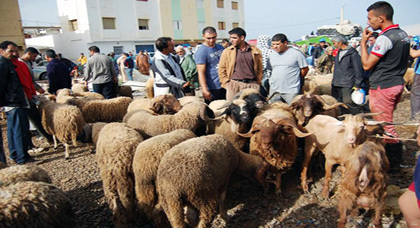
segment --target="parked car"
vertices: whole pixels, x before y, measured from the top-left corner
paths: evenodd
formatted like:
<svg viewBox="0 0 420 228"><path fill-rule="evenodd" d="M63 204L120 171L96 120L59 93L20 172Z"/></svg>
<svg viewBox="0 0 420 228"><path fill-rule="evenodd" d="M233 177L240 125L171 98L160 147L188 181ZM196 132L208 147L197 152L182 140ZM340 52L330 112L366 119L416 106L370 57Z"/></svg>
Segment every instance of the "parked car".
<svg viewBox="0 0 420 228"><path fill-rule="evenodd" d="M48 65L48 61L44 60L43 60L33 67L34 77L35 75L35 80L48 80L46 70L47 72L46 66Z"/></svg>

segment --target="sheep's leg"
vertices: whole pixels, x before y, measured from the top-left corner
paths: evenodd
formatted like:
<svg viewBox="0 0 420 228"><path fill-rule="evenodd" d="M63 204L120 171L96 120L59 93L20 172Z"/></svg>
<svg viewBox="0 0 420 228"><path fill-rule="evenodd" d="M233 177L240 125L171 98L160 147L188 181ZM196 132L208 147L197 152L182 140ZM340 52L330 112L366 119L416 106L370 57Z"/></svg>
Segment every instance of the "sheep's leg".
<svg viewBox="0 0 420 228"><path fill-rule="evenodd" d="M305 138L305 147L304 160L302 164L301 180L301 184L302 188L305 193L308 193L307 174L308 167L311 160L311 158L316 149L315 145L308 145Z"/></svg>
<svg viewBox="0 0 420 228"><path fill-rule="evenodd" d="M167 216L170 223L173 228L186 228L186 225L184 221L184 210L181 202L180 199L176 198L177 199L166 199L166 207L164 207L164 211L165 211Z"/></svg>
<svg viewBox="0 0 420 228"><path fill-rule="evenodd" d="M68 143L64 143L65 149L65 159L67 160L69 157L69 144Z"/></svg>
<svg viewBox="0 0 420 228"><path fill-rule="evenodd" d="M281 173L276 173L276 179L274 185L275 183L276 189L276 193L275 191L276 195L282 194L281 193Z"/></svg>
<svg viewBox="0 0 420 228"><path fill-rule="evenodd" d="M214 215L214 208L217 204L216 205L212 205L212 202L207 202L207 205L204 201L203 203L205 203L201 205L199 209L200 213L199 217L201 218L197 227L200 228L206 228L209 223L211 222Z"/></svg>
<svg viewBox="0 0 420 228"><path fill-rule="evenodd" d="M373 223L375 228L382 228L381 215L382 213L383 203L379 203L379 204L375 210L375 214Z"/></svg>
<svg viewBox="0 0 420 228"><path fill-rule="evenodd" d="M340 228L345 228L346 222L347 224L347 210L346 205L343 204L341 198L340 201L338 205L339 209L340 216L339 218L337 227Z"/></svg>
<svg viewBox="0 0 420 228"><path fill-rule="evenodd" d="M325 181L323 189L322 196L325 198L329 198L329 184L331 179L332 171L332 166L334 165L327 160L325 164Z"/></svg>
<svg viewBox="0 0 420 228"><path fill-rule="evenodd" d="M55 135L51 135L53 136L54 147L54 151L55 150L58 148L56 136Z"/></svg>
<svg viewBox="0 0 420 228"><path fill-rule="evenodd" d="M229 217L228 216L227 211L225 207L226 191L226 190L225 188L221 194L220 193L219 202L219 208L220 216L223 220L227 221Z"/></svg>

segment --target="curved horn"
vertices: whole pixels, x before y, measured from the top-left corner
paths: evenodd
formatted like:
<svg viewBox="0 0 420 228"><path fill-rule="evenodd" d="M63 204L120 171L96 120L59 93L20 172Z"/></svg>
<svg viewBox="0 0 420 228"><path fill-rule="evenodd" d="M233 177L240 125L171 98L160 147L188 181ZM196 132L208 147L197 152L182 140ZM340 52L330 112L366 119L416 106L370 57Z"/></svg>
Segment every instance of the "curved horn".
<svg viewBox="0 0 420 228"><path fill-rule="evenodd" d="M236 132L239 136L243 137L248 138L252 137L256 131L259 131L260 123L267 118L263 117L264 116L257 116L254 120L251 129L246 133L242 133Z"/></svg>
<svg viewBox="0 0 420 228"><path fill-rule="evenodd" d="M229 101L227 102L220 107L216 109L218 110L221 110L225 108L229 107L229 105L233 102Z"/></svg>
<svg viewBox="0 0 420 228"><path fill-rule="evenodd" d="M280 94L279 92L275 92L269 97L267 97L266 101L268 102L269 101L275 96L273 95Z"/></svg>
<svg viewBox="0 0 420 228"><path fill-rule="evenodd" d="M294 121L289 119L284 119L276 123L282 124L281 123L288 126L292 127L292 130L295 135L300 138L306 137L313 134L314 133L305 133L299 130L299 129Z"/></svg>
<svg viewBox="0 0 420 228"><path fill-rule="evenodd" d="M348 106L346 104L339 102L336 103L331 105L328 105L324 103L323 108L324 110L328 110L336 108L340 106L345 107L343 108L348 108Z"/></svg>
<svg viewBox="0 0 420 228"><path fill-rule="evenodd" d="M213 111L205 104L202 104L200 108L200 113L199 111L200 117L200 118L206 122L208 122L214 120L214 115ZM213 117L213 118L209 117L207 114L207 110L210 111Z"/></svg>

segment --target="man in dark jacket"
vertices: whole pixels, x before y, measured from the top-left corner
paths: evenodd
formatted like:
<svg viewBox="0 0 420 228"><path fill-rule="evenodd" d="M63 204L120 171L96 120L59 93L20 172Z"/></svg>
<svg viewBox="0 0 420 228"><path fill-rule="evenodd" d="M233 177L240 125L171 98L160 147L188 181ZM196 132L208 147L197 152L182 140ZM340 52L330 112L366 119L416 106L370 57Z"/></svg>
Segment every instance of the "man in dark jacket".
<svg viewBox="0 0 420 228"><path fill-rule="evenodd" d="M18 48L16 44L10 41L5 41L0 44L0 107L4 107L7 117L7 136L10 158L18 164L24 164L33 160L28 153L29 139L30 141L29 130L29 123L27 113L29 106L21 83L15 68L16 67L11 60L18 52ZM6 164L4 153L0 155L0 161Z"/></svg>
<svg viewBox="0 0 420 228"><path fill-rule="evenodd" d="M361 107L354 103L351 99L351 94L354 87L361 88L361 83L363 79L362 74L363 73L362 68L361 60L357 50L352 47L348 46L347 38L342 35L336 35L332 40L334 46L340 50L335 58L335 63L332 84L332 96L340 102L345 103L348 107L349 112L354 115L361 112Z"/></svg>
<svg viewBox="0 0 420 228"><path fill-rule="evenodd" d="M50 49L45 52L46 59L49 63L47 66L47 75L49 83L49 87L48 92L52 94L56 94L57 90L65 88L71 89L71 79L69 70L67 66L58 59L56 54L54 50Z"/></svg>

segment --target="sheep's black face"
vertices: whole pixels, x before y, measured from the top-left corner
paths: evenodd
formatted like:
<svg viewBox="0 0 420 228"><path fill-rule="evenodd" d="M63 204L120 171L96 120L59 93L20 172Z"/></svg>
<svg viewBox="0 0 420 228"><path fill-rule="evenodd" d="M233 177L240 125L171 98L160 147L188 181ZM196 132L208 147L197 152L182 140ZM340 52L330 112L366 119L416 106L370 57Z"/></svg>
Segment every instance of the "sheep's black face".
<svg viewBox="0 0 420 228"><path fill-rule="evenodd" d="M250 94L244 99L249 107L252 113L253 112L258 112L258 110L262 108L265 103L265 99L259 94Z"/></svg>
<svg viewBox="0 0 420 228"><path fill-rule="evenodd" d="M250 110L247 105L239 105L231 104L229 108L231 111L231 113L235 122L238 123L243 123L248 124L252 122L251 114Z"/></svg>

